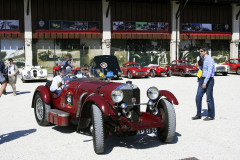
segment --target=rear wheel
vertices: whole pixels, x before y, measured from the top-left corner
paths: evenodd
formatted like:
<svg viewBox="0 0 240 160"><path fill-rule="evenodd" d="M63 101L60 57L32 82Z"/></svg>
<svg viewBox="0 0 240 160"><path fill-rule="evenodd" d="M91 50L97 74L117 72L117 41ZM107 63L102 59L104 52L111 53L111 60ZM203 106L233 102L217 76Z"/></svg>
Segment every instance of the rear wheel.
<svg viewBox="0 0 240 160"><path fill-rule="evenodd" d="M240 68L237 68L237 74L240 75Z"/></svg>
<svg viewBox="0 0 240 160"><path fill-rule="evenodd" d="M46 104L43 100L41 95L39 91L34 98L34 102L33 104L35 116L37 123L41 126L45 126L49 125L49 122L47 120L47 111L50 109L50 105Z"/></svg>
<svg viewBox="0 0 240 160"><path fill-rule="evenodd" d="M161 99L159 103L160 103L159 114L158 114L162 119L164 124L163 128L158 128L158 130L157 132L159 140L163 142L172 142L174 138L176 129L176 118L175 111L172 104L166 99Z"/></svg>
<svg viewBox="0 0 240 160"><path fill-rule="evenodd" d="M131 79L133 78L132 75L131 71L128 71L128 78Z"/></svg>
<svg viewBox="0 0 240 160"><path fill-rule="evenodd" d="M95 153L99 154L104 152L105 150L105 142L104 131L104 127L103 116L101 111L98 106L93 104L92 107L92 120L93 128L92 132L93 138L93 144L95 152Z"/></svg>
<svg viewBox="0 0 240 160"><path fill-rule="evenodd" d="M155 77L156 74L154 70L151 70L151 77Z"/></svg>

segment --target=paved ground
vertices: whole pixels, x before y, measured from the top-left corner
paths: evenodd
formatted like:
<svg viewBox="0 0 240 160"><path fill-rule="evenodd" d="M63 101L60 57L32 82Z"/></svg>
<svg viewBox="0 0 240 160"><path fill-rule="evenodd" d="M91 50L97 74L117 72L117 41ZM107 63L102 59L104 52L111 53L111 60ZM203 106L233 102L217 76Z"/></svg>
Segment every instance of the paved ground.
<svg viewBox="0 0 240 160"><path fill-rule="evenodd" d="M151 134L150 135L129 137L111 137L107 139L107 144L106 153L102 155L96 155L93 149L92 138L87 131L80 133L75 132L75 127L60 127L56 126L40 127L36 122L33 109L31 107L32 96L36 87L44 83L40 82L30 83L22 83L18 77L17 86L17 96L10 96L11 90L10 86L6 87L9 94L0 98L0 159L5 160L12 160L19 159L23 160L64 159L74 160L81 159L123 159L121 160L130 159L181 159L193 157L204 160L211 159L226 159L237 160L240 156L240 136L240 128L239 124L240 120L240 99L239 95L240 91L240 76L232 74L227 76L216 76L215 81L214 94L216 109L216 120L208 122L202 120L192 121L190 118L196 114L195 98L197 87L197 82L196 77L180 77L176 76L168 77L161 77L145 79L145 78L132 80L134 84L138 85L141 90L142 103L147 101L146 92L147 88L151 86L157 86L159 89L168 90L175 94L180 104L175 108L177 119L176 137L172 143L166 144L159 142L156 136ZM203 99L203 115L206 115L207 111L206 96ZM124 78L120 82L124 82L129 79Z"/></svg>

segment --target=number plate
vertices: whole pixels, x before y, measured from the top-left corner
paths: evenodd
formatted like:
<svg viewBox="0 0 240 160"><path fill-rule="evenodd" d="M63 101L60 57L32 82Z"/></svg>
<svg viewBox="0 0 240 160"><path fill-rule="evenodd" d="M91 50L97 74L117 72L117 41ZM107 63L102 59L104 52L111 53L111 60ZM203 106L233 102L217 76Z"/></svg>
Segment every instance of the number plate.
<svg viewBox="0 0 240 160"><path fill-rule="evenodd" d="M147 134L156 133L157 132L157 128L151 128L149 129L138 130L137 132L137 135L142 135Z"/></svg>

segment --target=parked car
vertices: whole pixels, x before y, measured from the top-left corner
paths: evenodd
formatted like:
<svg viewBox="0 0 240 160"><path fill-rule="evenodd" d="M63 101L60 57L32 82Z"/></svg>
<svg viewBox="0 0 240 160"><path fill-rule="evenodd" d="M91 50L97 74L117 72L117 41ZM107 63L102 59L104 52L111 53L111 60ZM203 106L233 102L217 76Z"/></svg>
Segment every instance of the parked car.
<svg viewBox="0 0 240 160"><path fill-rule="evenodd" d="M220 73L225 76L227 76L227 75L229 71L229 66L227 65L219 64L215 64L215 74Z"/></svg>
<svg viewBox="0 0 240 160"><path fill-rule="evenodd" d="M236 73L239 75L240 75L240 58L233 58L235 59L230 59L226 62L224 64L229 66L229 72Z"/></svg>
<svg viewBox="0 0 240 160"><path fill-rule="evenodd" d="M102 68L104 71L104 75L107 75L108 72L113 72L113 76L116 80L117 79L121 76L121 72L118 61L116 57L117 56L109 55L98 55L100 56L96 56L91 60L90 64L90 68L96 69L97 68Z"/></svg>
<svg viewBox="0 0 240 160"><path fill-rule="evenodd" d="M166 90L159 90L155 87L150 87L147 91L148 102L140 102L140 89L130 81L123 83L119 83L108 81L102 81L98 79L102 77L92 77L86 78L81 75L81 70L78 70L80 74L63 76L64 85L60 94L52 93L49 88L50 84L48 81L45 86L42 85L37 87L33 95L32 105L37 123L41 126L46 126L50 124L54 124L60 126L68 126L71 124L76 124L77 131L83 128L89 128L93 138L93 145L94 149L97 154L104 152L106 143L105 138L109 135L114 135L129 136L153 133L157 134L160 141L165 142L170 142L175 138L176 122L176 118L173 104L178 105L178 102L175 96L170 92ZM140 112L140 105L144 105L147 107L145 112Z"/></svg>
<svg viewBox="0 0 240 160"><path fill-rule="evenodd" d="M196 76L198 71L198 68L193 65L189 64L187 60L173 60L171 64L166 66L168 68L170 68L172 75L179 75L181 76L192 75Z"/></svg>
<svg viewBox="0 0 240 160"><path fill-rule="evenodd" d="M21 70L21 76L22 82L24 82L25 84L26 81L39 80L47 81L47 70L42 68L40 67L42 66L25 66L27 67L23 67Z"/></svg>
<svg viewBox="0 0 240 160"><path fill-rule="evenodd" d="M126 76L131 79L131 78L136 77L146 77L146 78L150 76L150 69L147 67L141 67L139 63L133 62L126 62L128 63L124 63L121 68L121 74L122 76Z"/></svg>
<svg viewBox="0 0 240 160"><path fill-rule="evenodd" d="M150 64L146 67L150 68L151 77L160 76L165 76L166 74L167 77L171 77L171 70L167 68L168 67L163 68L156 64Z"/></svg>

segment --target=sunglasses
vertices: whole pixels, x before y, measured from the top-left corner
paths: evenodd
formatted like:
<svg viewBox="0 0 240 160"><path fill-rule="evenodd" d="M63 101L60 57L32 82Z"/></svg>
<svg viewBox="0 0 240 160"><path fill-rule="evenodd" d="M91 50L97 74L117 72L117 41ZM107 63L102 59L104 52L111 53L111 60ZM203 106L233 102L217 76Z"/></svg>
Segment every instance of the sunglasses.
<svg viewBox="0 0 240 160"><path fill-rule="evenodd" d="M200 52L204 52L202 49Z"/></svg>

